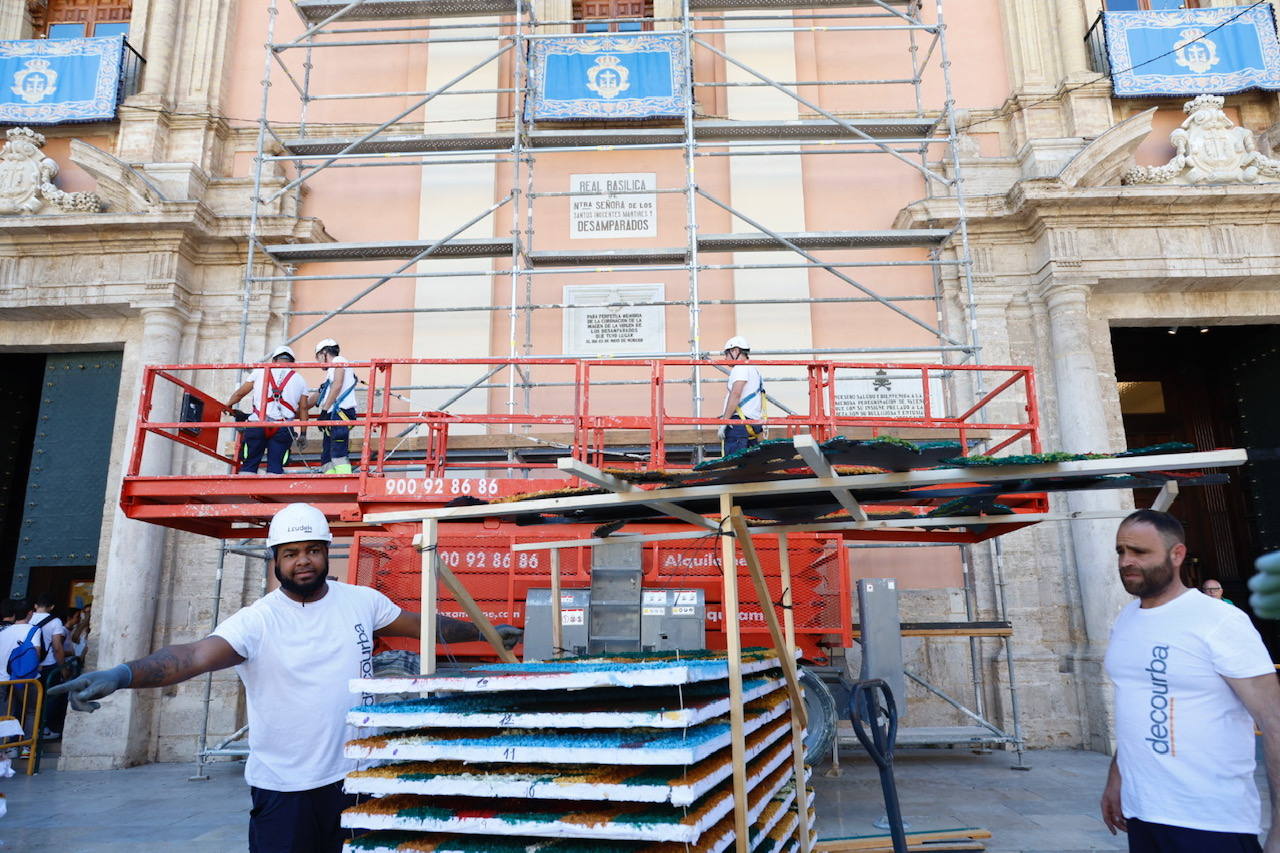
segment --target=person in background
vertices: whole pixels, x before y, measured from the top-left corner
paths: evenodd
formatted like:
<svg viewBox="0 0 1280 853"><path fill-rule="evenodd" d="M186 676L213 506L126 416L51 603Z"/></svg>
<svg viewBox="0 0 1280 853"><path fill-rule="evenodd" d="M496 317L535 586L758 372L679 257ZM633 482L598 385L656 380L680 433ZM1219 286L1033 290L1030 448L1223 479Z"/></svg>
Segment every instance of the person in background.
<svg viewBox="0 0 1280 853"><path fill-rule="evenodd" d="M51 672L60 671L68 656L66 640L67 631L63 622L53 613L56 601L52 593L47 591L36 597L32 624L40 626L45 656L41 663L40 676L46 680ZM41 740L60 740L67 709L66 699L49 701L45 710L45 724L41 734Z"/></svg>
<svg viewBox="0 0 1280 853"><path fill-rule="evenodd" d="M283 344L273 351L269 360L274 366L255 369L249 378L228 398L227 407L238 420L260 423L306 419L306 407L301 405L307 391L306 381L290 366L296 361L293 349ZM240 462L236 473L257 474L264 452L267 457L267 473L281 475L294 439L293 429L286 427L251 426L244 428ZM240 401L252 392L253 415L247 415L235 409Z"/></svg>
<svg viewBox="0 0 1280 853"><path fill-rule="evenodd" d="M722 440L722 455L729 456L759 443L763 431L759 422L763 415L764 389L761 375L755 367L749 364L750 345L744 336L733 336L724 345L724 355L734 365L729 375L724 406L720 418L726 420L731 419L741 422L721 426L718 432Z"/></svg>
<svg viewBox="0 0 1280 853"><path fill-rule="evenodd" d="M1223 601L1229 604L1235 604L1231 600L1224 597L1224 590L1219 580L1210 578L1203 581L1200 587L1200 591L1204 594L1212 598Z"/></svg>
<svg viewBox="0 0 1280 853"><path fill-rule="evenodd" d="M87 643L90 631L91 603L73 612L74 622L69 618L67 625L69 633L67 638L70 645L72 655L83 660L87 647Z"/></svg>
<svg viewBox="0 0 1280 853"><path fill-rule="evenodd" d="M340 355L340 347L336 339L326 338L317 344L316 355L319 360L330 365L326 371L326 378L318 389L316 402L319 408L318 419L322 421L354 421L356 417L356 388L358 380L347 359ZM323 436L321 462L321 473L348 474L353 473L349 457L349 441L350 427L345 425L320 427Z"/></svg>

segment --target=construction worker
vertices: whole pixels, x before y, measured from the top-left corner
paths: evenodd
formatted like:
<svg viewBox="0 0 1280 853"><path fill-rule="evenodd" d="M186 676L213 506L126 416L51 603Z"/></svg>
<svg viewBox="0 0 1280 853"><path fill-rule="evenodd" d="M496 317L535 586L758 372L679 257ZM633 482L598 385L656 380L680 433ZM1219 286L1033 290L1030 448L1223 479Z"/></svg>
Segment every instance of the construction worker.
<svg viewBox="0 0 1280 853"><path fill-rule="evenodd" d="M327 367L326 378L317 391L319 410L318 419L322 421L354 421L356 417L356 388L358 381L346 358L340 355L340 347L336 340L327 337L316 345L316 359L333 366ZM348 443L350 426L320 427L323 437L321 463L323 473L352 474Z"/></svg>
<svg viewBox="0 0 1280 853"><path fill-rule="evenodd" d="M763 418L764 389L761 375L755 367L749 364L750 344L744 336L733 336L725 343L724 350L725 357L734 364L728 379L726 396L723 411L719 418L738 420L740 424L722 425L717 433L722 440L722 454L727 456L758 444L762 435L762 427L759 421Z"/></svg>
<svg viewBox="0 0 1280 853"><path fill-rule="evenodd" d="M249 416L237 415L237 419L261 422L303 420L307 417L306 407L301 405L307 390L306 382L291 366L296 360L294 352L288 345L281 345L272 352L269 361L282 367L256 368L248 379L229 398L227 406L235 415L237 403L252 392L253 414ZM267 458L267 473L281 475L294 439L292 428L258 426L244 428L240 462L236 473L256 474L265 451Z"/></svg>
<svg viewBox="0 0 1280 853"><path fill-rule="evenodd" d="M162 687L234 665L246 691L250 754L244 772L252 791L248 846L252 853L338 853L346 836L339 826L339 813L356 799L343 793L342 780L357 764L343 756L343 744L357 735L346 724L347 711L362 700L349 692L349 679L370 675L374 636L420 636L420 614L402 610L378 590L329 580L328 554L332 536L323 512L312 506L295 502L277 512L270 523L267 542L279 588L224 620L207 638L191 643L169 646L143 658L105 670L85 673L50 692L66 693L75 711L93 711L101 705L96 701L120 689ZM437 628L443 643L481 639L479 629L469 623L438 615ZM496 627L508 648L520 641L521 630L504 624Z"/></svg>

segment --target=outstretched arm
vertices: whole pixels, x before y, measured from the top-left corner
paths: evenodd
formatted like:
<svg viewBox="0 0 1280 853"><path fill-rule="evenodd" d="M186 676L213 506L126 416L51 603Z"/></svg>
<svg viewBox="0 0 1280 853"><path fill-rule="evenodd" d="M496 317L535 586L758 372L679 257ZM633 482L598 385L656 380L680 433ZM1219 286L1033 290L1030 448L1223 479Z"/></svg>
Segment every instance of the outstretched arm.
<svg viewBox="0 0 1280 853"><path fill-rule="evenodd" d="M234 666L245 661L226 640L219 636L213 635L196 642L165 647L144 658L126 663L133 676L128 686L134 688L159 687L179 683L201 674Z"/></svg>
<svg viewBox="0 0 1280 853"><path fill-rule="evenodd" d="M157 687L175 684L201 674L236 665L244 660L224 638L214 635L193 643L168 646L146 657L105 670L86 672L76 678L50 689L49 696L67 693L71 705L75 710L92 712L101 705L94 700L103 698L120 689Z"/></svg>

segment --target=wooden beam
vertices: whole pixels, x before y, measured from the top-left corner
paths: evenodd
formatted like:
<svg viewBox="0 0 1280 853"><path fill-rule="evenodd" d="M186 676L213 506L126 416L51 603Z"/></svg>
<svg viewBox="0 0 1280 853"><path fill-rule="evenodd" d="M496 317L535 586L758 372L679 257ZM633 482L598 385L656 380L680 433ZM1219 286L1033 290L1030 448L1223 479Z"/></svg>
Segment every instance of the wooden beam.
<svg viewBox="0 0 1280 853"><path fill-rule="evenodd" d="M630 494L643 493L651 496L653 492L608 474L571 457L563 457L557 460L557 468L579 478L610 490L616 494ZM656 497L642 502L671 516L711 530L717 530L716 524L697 513L660 498Z"/></svg>
<svg viewBox="0 0 1280 853"><path fill-rule="evenodd" d="M1160 491L1153 502L1152 509L1163 512L1167 512L1179 493L1179 486L1177 482L1173 480L1168 480L1164 484Z"/></svg>
<svg viewBox="0 0 1280 853"><path fill-rule="evenodd" d="M786 641L771 599L755 547L739 507L733 507L730 521L739 548L742 552L775 649L778 650L787 690L792 706L792 715L799 720L801 727L808 726L807 715L800 688L798 671L794 655L787 653Z"/></svg>
<svg viewBox="0 0 1280 853"><path fill-rule="evenodd" d="M805 761L804 724L794 712L791 716L792 766L797 794L796 800L800 853L811 853L813 846L810 830L807 791L807 777ZM792 580L789 556L789 545L787 535L782 533L778 538L779 571L783 612L784 654L788 660L795 660L795 635Z"/></svg>
<svg viewBox="0 0 1280 853"><path fill-rule="evenodd" d="M741 650L735 540L728 536L721 536L722 552L721 559L723 590L723 624L725 629L730 705L732 784L734 796L735 853L749 853L750 849L744 725L745 721L742 693ZM729 522L733 509L733 498L724 494L720 501L722 524Z"/></svg>
<svg viewBox="0 0 1280 853"><path fill-rule="evenodd" d="M905 519L874 520L866 522L841 521L780 525L765 525L748 528L753 535L772 535L802 532L836 532L854 530L881 530L905 528L930 528L969 525L983 525L989 527L1020 526L1043 522L1097 520L1126 517L1133 510L1107 510L1057 513L1019 513L997 516L920 517ZM704 530L682 532L678 531L649 534L633 534L596 538L518 543L512 546L512 551L526 551L580 547L606 543L668 541L704 538L708 535Z"/></svg>
<svg viewBox="0 0 1280 853"><path fill-rule="evenodd" d="M818 853L850 853L854 851L893 850L892 844L887 842L891 837L887 834L878 834L834 839L819 839L815 848ZM991 838L991 832L981 828L963 828L961 829L927 831L907 834L906 839L909 845L917 845L929 842L974 840Z"/></svg>
<svg viewBox="0 0 1280 853"><path fill-rule="evenodd" d="M1246 462L1246 451L1238 449L1203 452L1023 465L1007 465L988 468L952 468L791 480L768 480L742 483L705 485L662 490L662 501L673 503L684 500L720 498L723 494L735 498L830 491L833 486L853 489L898 488L973 482L1006 482L1038 477L1094 477L1100 475L1237 466ZM604 495L582 495L472 506L428 508L369 513L362 518L367 523L413 522L428 518L441 520L476 519L542 512L556 512L612 506L653 504L652 492L642 490ZM983 516L980 523L992 524L992 516ZM865 522L884 527L892 522Z"/></svg>
<svg viewBox="0 0 1280 853"><path fill-rule="evenodd" d="M806 464L821 478L833 478L838 476L833 468L822 452L813 436L805 434L793 437L793 445ZM863 509L851 495L848 488L832 487L831 494L855 521L867 521L868 517Z"/></svg>
<svg viewBox="0 0 1280 853"><path fill-rule="evenodd" d="M436 566L438 562L438 521L428 519L422 522L423 528L421 536L421 582L420 603L421 619L420 642L420 675L432 675L436 668L436 634L438 609L437 600Z"/></svg>
<svg viewBox="0 0 1280 853"><path fill-rule="evenodd" d="M455 598L467 613L470 619L493 648L504 663L518 663L513 653L505 647L501 638L492 624L463 585L444 562L440 560L437 564L441 580L447 585Z"/></svg>

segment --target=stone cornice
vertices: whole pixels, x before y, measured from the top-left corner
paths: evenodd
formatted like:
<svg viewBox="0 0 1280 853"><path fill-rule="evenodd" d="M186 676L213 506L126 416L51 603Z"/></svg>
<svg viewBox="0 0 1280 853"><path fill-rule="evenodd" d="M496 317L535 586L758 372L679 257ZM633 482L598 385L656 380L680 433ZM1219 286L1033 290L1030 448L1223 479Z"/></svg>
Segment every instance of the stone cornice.
<svg viewBox="0 0 1280 853"><path fill-rule="evenodd" d="M1143 221L1148 218L1168 226L1169 215L1186 216L1203 215L1206 220L1221 221L1225 218L1256 217L1259 221L1273 218L1280 210L1280 185L1145 186L1112 186L1067 188L1055 179L1032 179L1019 182L1004 196L989 195L966 197L970 228L1006 219L1028 223L1036 219L1069 216L1087 217L1091 223L1098 224L1098 216L1107 216L1109 227L1144 227L1155 223ZM945 227L958 221L957 206L954 197L917 200L903 208L895 219L894 228Z"/></svg>

